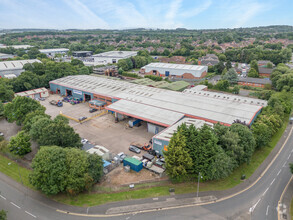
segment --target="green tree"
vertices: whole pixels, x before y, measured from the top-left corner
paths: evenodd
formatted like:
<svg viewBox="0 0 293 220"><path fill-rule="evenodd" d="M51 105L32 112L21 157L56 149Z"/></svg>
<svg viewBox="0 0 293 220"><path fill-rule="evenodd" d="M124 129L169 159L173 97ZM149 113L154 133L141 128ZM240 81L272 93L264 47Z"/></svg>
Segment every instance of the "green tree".
<svg viewBox="0 0 293 220"><path fill-rule="evenodd" d="M65 124L69 124L69 119L61 115L57 115L54 120L55 121L61 121L65 123Z"/></svg>
<svg viewBox="0 0 293 220"><path fill-rule="evenodd" d="M32 164L33 172L30 174L29 179L31 184L46 194L56 194L60 192L66 192L71 195L75 195L91 187L94 182L94 179L91 174L96 178L95 181L99 181L101 177L102 161L98 155L91 156L87 153L81 150L73 148L66 148L66 149L55 146L47 146L45 147L41 147L33 160Z"/></svg>
<svg viewBox="0 0 293 220"><path fill-rule="evenodd" d="M250 68L253 69L258 73L259 73L258 64L256 60L252 60L250 64Z"/></svg>
<svg viewBox="0 0 293 220"><path fill-rule="evenodd" d="M253 68L251 68L248 73L248 77L258 78L259 76L258 72Z"/></svg>
<svg viewBox="0 0 293 220"><path fill-rule="evenodd" d="M222 78L224 79L222 80L227 80L228 82L232 84L236 84L238 80L238 75L234 68L231 68Z"/></svg>
<svg viewBox="0 0 293 220"><path fill-rule="evenodd" d="M67 169L66 152L62 148L55 146L51 146L49 147L41 147L40 149L34 158L32 162L32 167L33 171L29 177L30 183L38 189L40 189L43 193L48 194L56 194L60 192L64 192L66 188L66 183L68 171Z"/></svg>
<svg viewBox="0 0 293 220"><path fill-rule="evenodd" d="M41 146L54 145L62 147L75 147L79 148L82 146L80 136L76 133L72 127L65 123L61 120L54 120L49 123L41 130L41 134L38 138L38 144Z"/></svg>
<svg viewBox="0 0 293 220"><path fill-rule="evenodd" d="M78 59L73 59L72 58L71 63L73 66L83 67L84 65L82 61Z"/></svg>
<svg viewBox="0 0 293 220"><path fill-rule="evenodd" d="M243 126L245 125L235 123L230 126L230 131L237 133L240 139L239 143L238 144L243 150L244 154L237 158L238 164L247 163L249 163L256 146L255 140L252 133L247 126Z"/></svg>
<svg viewBox="0 0 293 220"><path fill-rule="evenodd" d="M169 143L168 147L168 151L164 152L164 154L166 162L166 171L168 174L173 180L180 181L184 180L187 177L188 173L188 169L190 169L192 165L192 160L189 155L189 154L185 149L186 142L186 138L180 133L182 132L178 132L174 133Z"/></svg>
<svg viewBox="0 0 293 220"><path fill-rule="evenodd" d="M11 101L14 97L13 87L11 85L10 86L6 80L1 78L0 81L0 101L3 102L7 102Z"/></svg>
<svg viewBox="0 0 293 220"><path fill-rule="evenodd" d="M22 129L28 132L30 131L32 124L36 122L40 117L42 118L44 117L50 119L50 116L46 114L45 113L44 109L39 109L41 110L38 110L31 112L27 114L26 114L25 118L23 122L23 126Z"/></svg>
<svg viewBox="0 0 293 220"><path fill-rule="evenodd" d="M222 80L218 81L216 85L213 87L221 91L229 91L229 87L230 85L228 81L226 80Z"/></svg>
<svg viewBox="0 0 293 220"><path fill-rule="evenodd" d="M26 133L24 131L20 131L16 136L12 137L11 138L8 147L10 151L11 152L16 155L20 155L21 156L26 154L32 151L31 150L30 136Z"/></svg>
<svg viewBox="0 0 293 220"><path fill-rule="evenodd" d="M34 47L30 49L29 50L27 53L30 59L36 59L37 55L40 54L39 50L36 48Z"/></svg>
<svg viewBox="0 0 293 220"><path fill-rule="evenodd" d="M99 182L103 175L103 161L101 157L99 155L95 154L88 154L87 160L89 165L88 166L88 172L89 174L92 178L94 182L94 183Z"/></svg>
<svg viewBox="0 0 293 220"><path fill-rule="evenodd" d="M239 94L240 90L240 87L236 85L235 85L232 90L232 93L235 94Z"/></svg>
<svg viewBox="0 0 293 220"><path fill-rule="evenodd" d="M225 62L227 58L226 57L224 54L220 54L219 56L219 60L223 62Z"/></svg>
<svg viewBox="0 0 293 220"><path fill-rule="evenodd" d="M256 148L259 148L264 147L270 142L272 134L272 132L271 128L260 120L259 120L252 125L252 130L254 138L256 142Z"/></svg>
<svg viewBox="0 0 293 220"><path fill-rule="evenodd" d="M84 66L79 69L79 74L82 75L89 75L89 71L88 67Z"/></svg>
<svg viewBox="0 0 293 220"><path fill-rule="evenodd" d="M40 138L44 133L44 129L52 123L52 119L51 121L49 118L41 116L36 116L35 119L34 117L30 126L29 133L31 138L36 141L38 142Z"/></svg>
<svg viewBox="0 0 293 220"><path fill-rule="evenodd" d="M0 213L0 220L7 220L7 212L5 210L1 210Z"/></svg>
<svg viewBox="0 0 293 220"><path fill-rule="evenodd" d="M6 118L7 118L9 122L14 122L15 120L17 124L20 125L22 124L25 119L26 115L29 113L37 110L44 111L45 109L39 102L33 99L27 97L23 97L17 96L19 97L14 98L11 103L9 103L4 106L4 114Z"/></svg>
<svg viewBox="0 0 293 220"><path fill-rule="evenodd" d="M118 70L118 74L121 75L122 75L124 71L123 72L123 68L120 67Z"/></svg>

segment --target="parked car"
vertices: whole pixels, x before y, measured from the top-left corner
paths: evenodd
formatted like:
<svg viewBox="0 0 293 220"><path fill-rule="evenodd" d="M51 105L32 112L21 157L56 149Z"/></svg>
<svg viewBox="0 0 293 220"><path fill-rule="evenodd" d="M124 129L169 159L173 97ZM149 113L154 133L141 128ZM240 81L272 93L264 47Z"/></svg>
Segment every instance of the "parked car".
<svg viewBox="0 0 293 220"><path fill-rule="evenodd" d="M82 138L81 141L82 144L85 144L90 142L86 139Z"/></svg>
<svg viewBox="0 0 293 220"><path fill-rule="evenodd" d="M89 111L91 113L96 112L98 110L94 108L90 108Z"/></svg>
<svg viewBox="0 0 293 220"><path fill-rule="evenodd" d="M4 133L2 132L0 132L0 136L4 136Z"/></svg>
<svg viewBox="0 0 293 220"><path fill-rule="evenodd" d="M88 118L84 116L82 117L81 118L80 116L79 121L82 121Z"/></svg>
<svg viewBox="0 0 293 220"><path fill-rule="evenodd" d="M129 150L138 154L142 151L137 147L133 145L130 145Z"/></svg>
<svg viewBox="0 0 293 220"><path fill-rule="evenodd" d="M126 155L122 152L118 153L113 159L114 161L122 163L121 162L125 159Z"/></svg>

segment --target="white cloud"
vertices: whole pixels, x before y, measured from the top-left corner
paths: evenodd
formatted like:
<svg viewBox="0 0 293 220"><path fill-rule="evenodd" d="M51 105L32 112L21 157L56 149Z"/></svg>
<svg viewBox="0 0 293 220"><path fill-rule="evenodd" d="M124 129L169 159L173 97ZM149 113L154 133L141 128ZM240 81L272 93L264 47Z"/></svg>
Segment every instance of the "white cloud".
<svg viewBox="0 0 293 220"><path fill-rule="evenodd" d="M203 3L203 4L189 10L183 11L185 12L180 13L180 16L187 18L195 16L203 12L204 11L205 11L212 5L212 1L210 0L208 0Z"/></svg>
<svg viewBox="0 0 293 220"><path fill-rule="evenodd" d="M173 22L173 20L177 14L178 10L181 8L182 4L182 0L173 0L171 3L169 8L165 16L165 18L168 20L172 20Z"/></svg>
<svg viewBox="0 0 293 220"><path fill-rule="evenodd" d="M93 12L84 4L79 0L63 0L69 7L81 16L83 20L80 22L82 22L84 26L82 27L87 28L109 28L109 26L107 22L102 19Z"/></svg>

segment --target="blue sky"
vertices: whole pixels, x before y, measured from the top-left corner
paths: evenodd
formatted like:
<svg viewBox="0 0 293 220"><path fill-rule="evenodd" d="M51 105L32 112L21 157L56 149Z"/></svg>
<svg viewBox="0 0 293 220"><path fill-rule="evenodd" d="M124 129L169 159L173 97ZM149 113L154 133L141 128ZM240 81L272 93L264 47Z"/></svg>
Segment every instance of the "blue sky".
<svg viewBox="0 0 293 220"><path fill-rule="evenodd" d="M181 27L192 29L228 28L261 26L274 25L293 25L293 0L0 0L0 28L50 28L63 29L76 28L83 29L98 28L113 29L136 28L140 27L149 28L162 28L171 29Z"/></svg>

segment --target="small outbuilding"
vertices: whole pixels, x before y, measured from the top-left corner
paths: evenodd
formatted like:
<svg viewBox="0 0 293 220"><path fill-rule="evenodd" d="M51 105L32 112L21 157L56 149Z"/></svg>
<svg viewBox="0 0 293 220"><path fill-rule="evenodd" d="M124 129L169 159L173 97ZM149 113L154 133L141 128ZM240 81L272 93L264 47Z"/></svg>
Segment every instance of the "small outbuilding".
<svg viewBox="0 0 293 220"><path fill-rule="evenodd" d="M123 166L130 166L131 169L137 172L140 172L142 170L143 166L142 162L134 158L128 157L126 157L123 161Z"/></svg>
<svg viewBox="0 0 293 220"><path fill-rule="evenodd" d="M45 98L49 97L49 93L47 89L43 87L44 88L41 88L25 91L17 93L15 93L15 97L18 96L24 96L29 97L34 99L39 98Z"/></svg>

